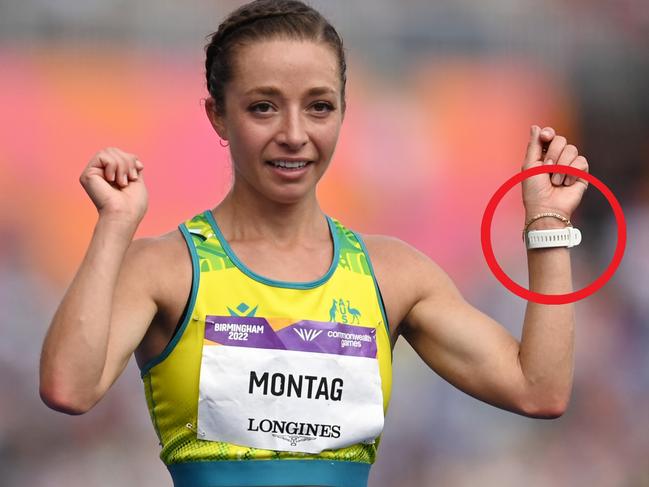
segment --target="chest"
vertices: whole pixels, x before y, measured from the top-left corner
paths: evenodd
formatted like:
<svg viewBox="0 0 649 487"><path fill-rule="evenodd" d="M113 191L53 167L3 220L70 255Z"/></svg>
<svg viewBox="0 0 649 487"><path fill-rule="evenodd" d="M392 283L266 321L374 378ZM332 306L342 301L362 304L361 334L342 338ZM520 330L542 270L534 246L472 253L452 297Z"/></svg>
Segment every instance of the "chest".
<svg viewBox="0 0 649 487"><path fill-rule="evenodd" d="M137 361L142 364L161 353L174 336L186 309L190 305L192 289L192 260L186 249L180 248L170 265L166 266L164 275L160 275L160 289L159 310L136 352ZM333 255L332 249L326 246L299 249L288 252L257 245L233 242L232 247L241 266L260 278L286 282L310 282L320 279L331 270ZM371 257L375 275L382 297L389 328L390 343L393 347L398 335L398 327L407 312L405 302L398 287L390 277L388 267L379 254ZM327 315L322 318L348 323L358 322L360 310L355 302L342 295L327 299ZM242 299L233 299L231 309L235 312L249 313L254 307L255 303L247 303Z"/></svg>
<svg viewBox="0 0 649 487"><path fill-rule="evenodd" d="M241 267L251 271L255 275L274 281L293 282L313 282L326 275L332 265L333 253L329 245L324 245L313 247L300 247L288 249L274 248L261 242L230 242L234 254L232 257L239 261Z"/></svg>
<svg viewBox="0 0 649 487"><path fill-rule="evenodd" d="M296 252L283 252L258 245L235 243L233 248L242 264L258 276L266 277L272 280L292 282L312 282L325 276L331 270L333 255L331 247L327 245L322 245L318 247L300 249ZM391 278L390 271L394 266L390 266L384 260L383 254L370 255L371 262L382 298L390 332L391 345L394 345L398 334L398 326L404 318L407 311L407 300L403 294L403 290L399 288ZM339 319L345 323L351 322L359 311L353 302L340 295L336 300L332 300L330 308L331 319Z"/></svg>

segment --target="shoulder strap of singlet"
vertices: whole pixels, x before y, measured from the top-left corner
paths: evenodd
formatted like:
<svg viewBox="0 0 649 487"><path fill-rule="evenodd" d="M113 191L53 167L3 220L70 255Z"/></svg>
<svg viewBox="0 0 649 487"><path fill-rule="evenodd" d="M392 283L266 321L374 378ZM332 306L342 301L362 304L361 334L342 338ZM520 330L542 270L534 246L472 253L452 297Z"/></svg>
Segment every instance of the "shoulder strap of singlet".
<svg viewBox="0 0 649 487"><path fill-rule="evenodd" d="M340 260L339 265L353 272L366 275L372 275L371 271L368 259L369 259L357 234L343 225L338 219L331 218L338 232L340 244Z"/></svg>
<svg viewBox="0 0 649 487"><path fill-rule="evenodd" d="M371 262L369 254L361 236L356 232L346 227L340 222L334 218L331 218L339 232L340 238L341 253L340 258L340 266L345 267L353 272L372 276L387 334L390 336L389 327L383 299Z"/></svg>
<svg viewBox="0 0 649 487"><path fill-rule="evenodd" d="M195 248L200 260L200 269L202 272L207 271L215 271L235 266L223 248L218 238L216 238L214 231L206 215L206 211L196 215L183 223L192 239Z"/></svg>

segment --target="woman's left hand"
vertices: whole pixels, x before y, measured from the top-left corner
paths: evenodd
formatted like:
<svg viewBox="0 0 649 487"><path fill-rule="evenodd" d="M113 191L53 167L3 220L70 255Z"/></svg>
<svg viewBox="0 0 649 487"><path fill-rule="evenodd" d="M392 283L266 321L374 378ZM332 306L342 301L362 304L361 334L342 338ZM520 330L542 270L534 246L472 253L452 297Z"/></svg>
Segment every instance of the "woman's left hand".
<svg viewBox="0 0 649 487"><path fill-rule="evenodd" d="M588 184L586 180L571 175L559 173L544 173L525 179L522 184L523 200L526 212L526 219L541 213L548 212L558 213L569 219L579 204ZM573 144L568 144L566 138L556 134L552 127L541 128L533 124L525 160L522 170L550 164L571 166L584 171L588 172L588 163L585 157L579 154L577 149ZM543 152L546 146L548 151Z"/></svg>

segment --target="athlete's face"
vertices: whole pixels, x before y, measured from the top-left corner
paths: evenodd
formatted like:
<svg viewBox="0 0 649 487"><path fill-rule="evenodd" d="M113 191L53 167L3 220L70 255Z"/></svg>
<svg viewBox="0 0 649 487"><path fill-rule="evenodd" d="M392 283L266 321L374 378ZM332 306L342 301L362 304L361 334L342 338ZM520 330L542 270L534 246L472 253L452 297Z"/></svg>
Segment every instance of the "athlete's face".
<svg viewBox="0 0 649 487"><path fill-rule="evenodd" d="M343 117L341 110L341 84L336 55L327 45L308 41L284 40L260 41L238 48L235 54L233 76L225 91L225 114L217 116L213 109L212 99L208 99L207 113L221 138L228 139L235 173L234 185L253 190L274 201L286 203L296 202L315 190L316 184L325 171L335 150ZM302 168L282 168L267 162L288 159L311 161Z"/></svg>

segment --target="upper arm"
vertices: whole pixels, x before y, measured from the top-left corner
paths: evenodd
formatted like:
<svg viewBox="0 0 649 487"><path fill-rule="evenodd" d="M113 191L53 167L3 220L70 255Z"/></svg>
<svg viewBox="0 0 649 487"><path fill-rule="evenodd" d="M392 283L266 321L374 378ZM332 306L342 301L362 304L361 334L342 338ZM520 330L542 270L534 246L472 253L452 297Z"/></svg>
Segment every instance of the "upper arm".
<svg viewBox="0 0 649 487"><path fill-rule="evenodd" d="M131 356L144 337L158 309L155 296L156 292L155 274L153 264L157 260L156 255L160 250L160 243L152 238L135 239L129 247L122 262L114 291L109 328L109 335L106 359L99 386L99 398L105 393L124 370Z"/></svg>
<svg viewBox="0 0 649 487"><path fill-rule="evenodd" d="M499 407L519 412L525 381L518 359L519 343L503 326L467 302L449 276L427 256L401 241L391 243L393 248L391 254L401 263L399 267L408 277L401 280L408 283L407 288L409 308L400 324L399 331L428 366L449 382L463 391L479 399Z"/></svg>

